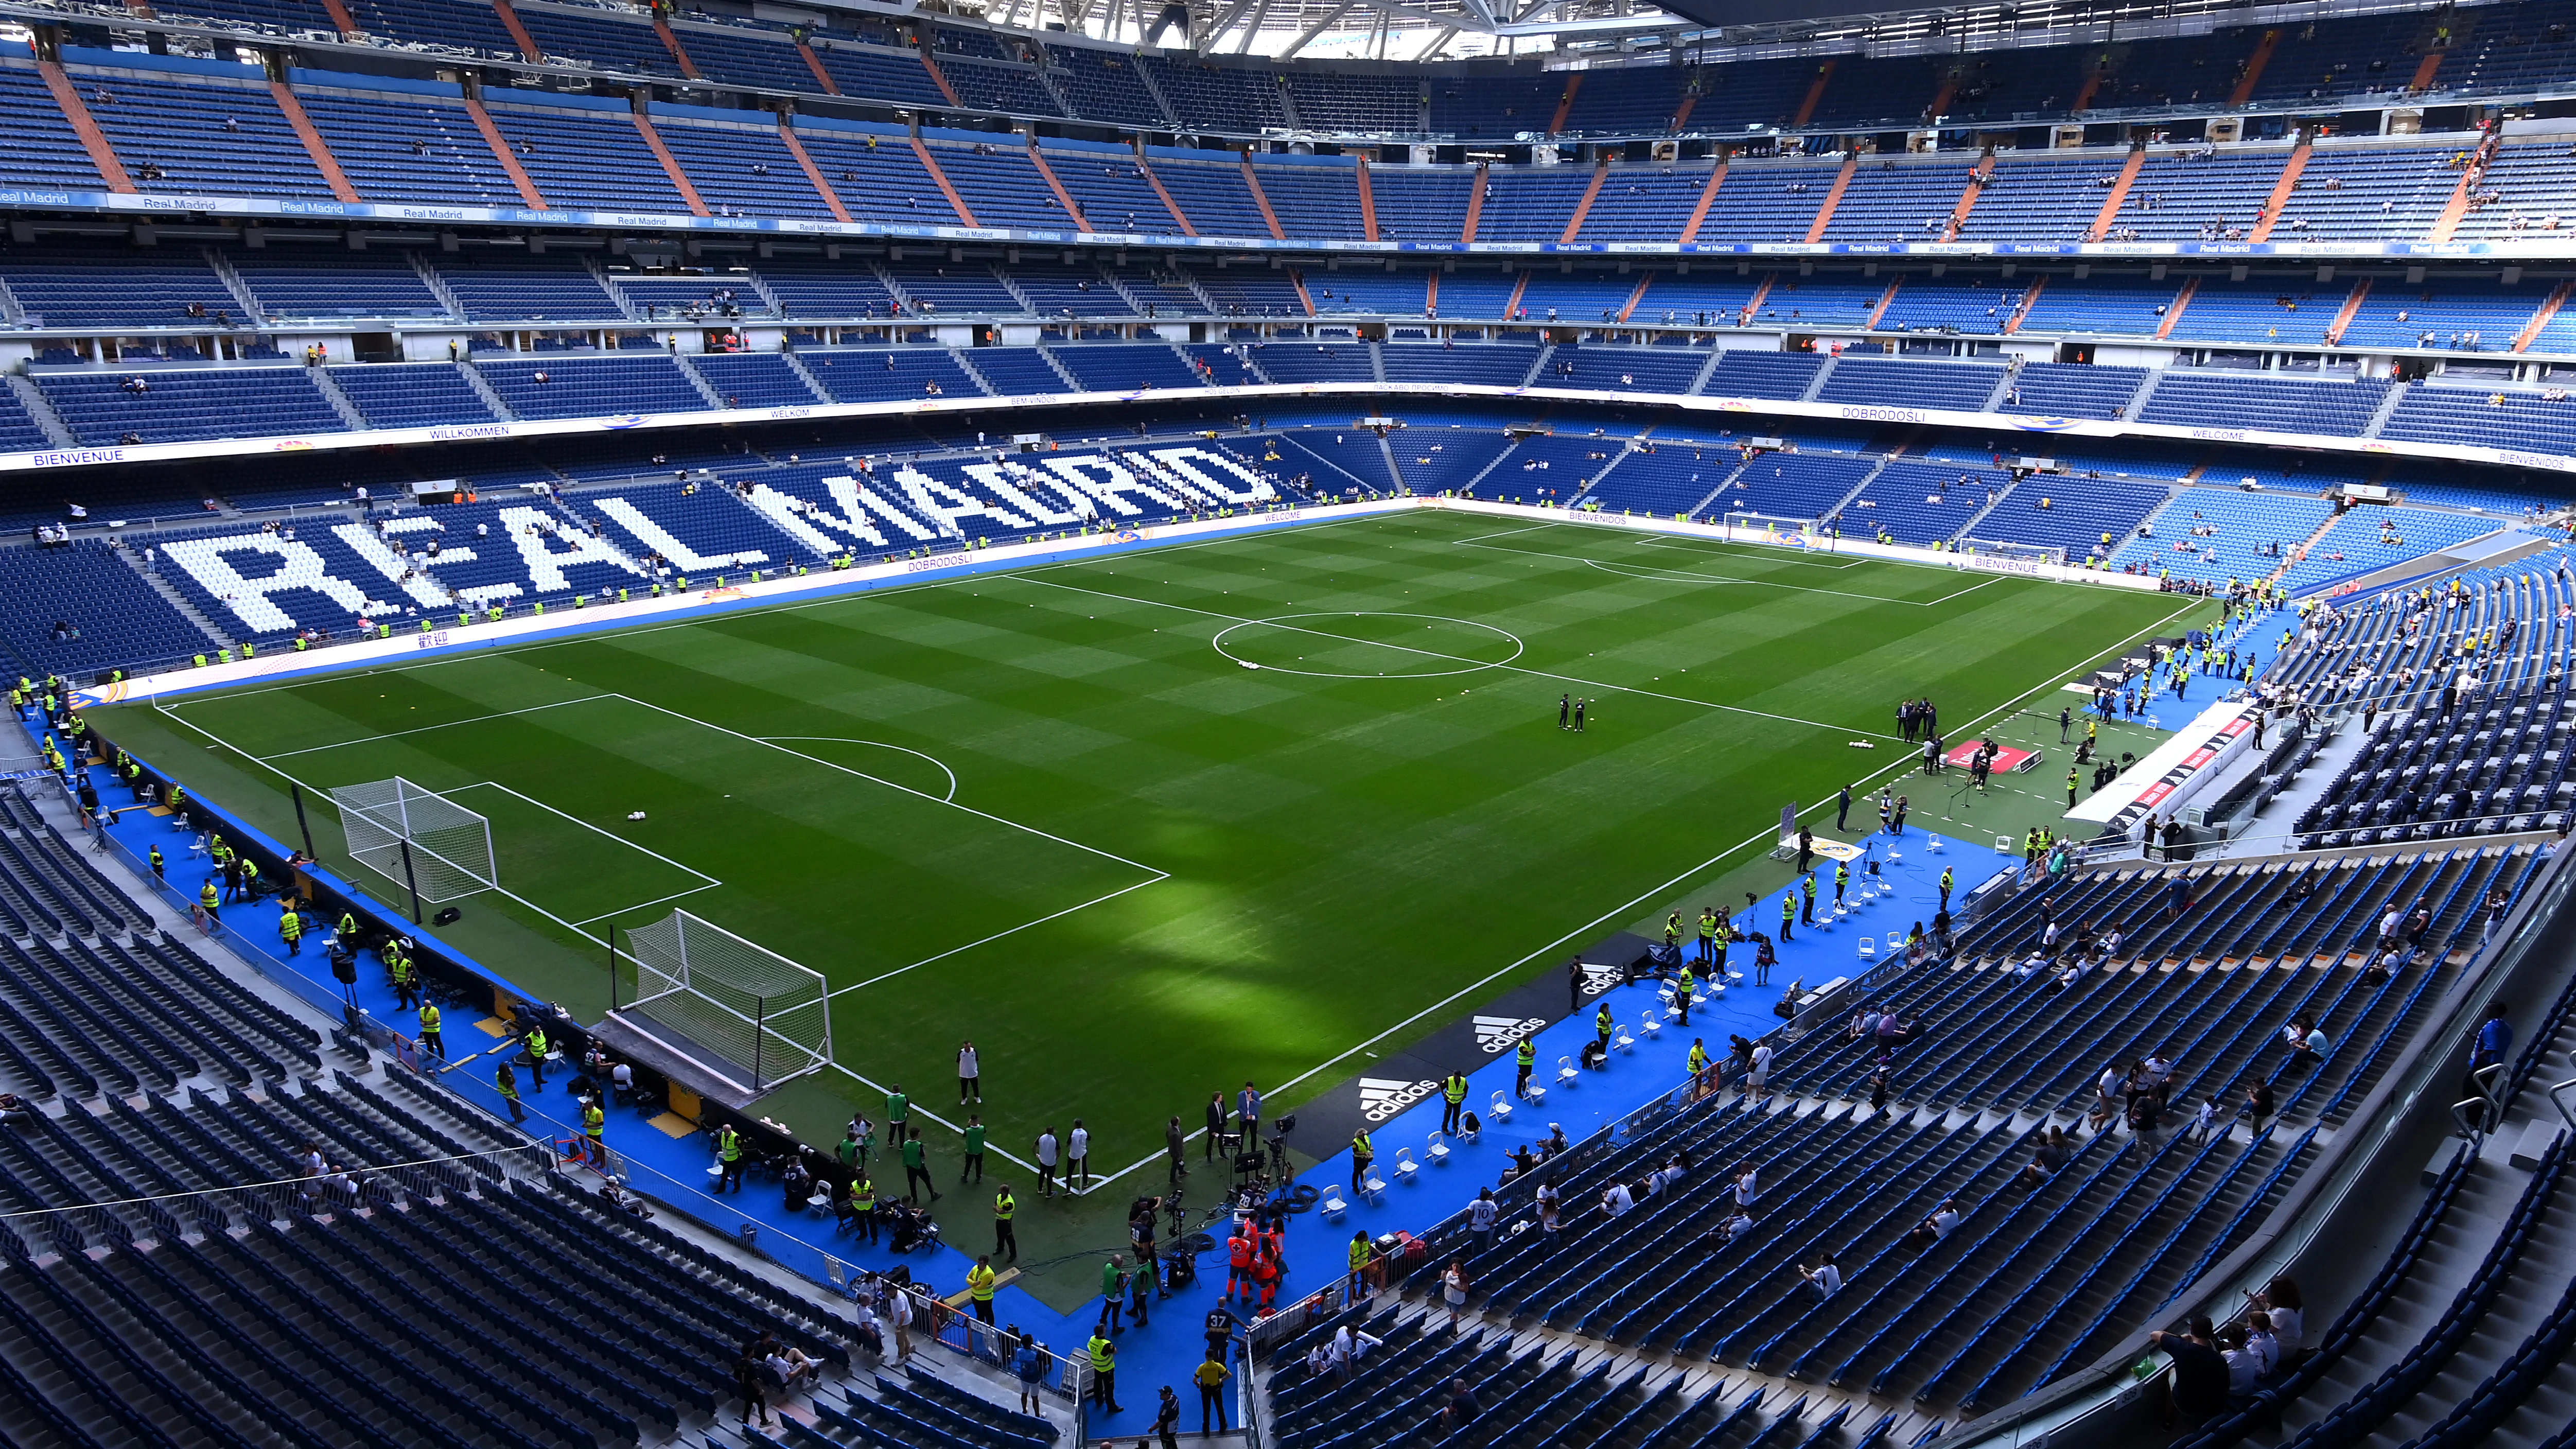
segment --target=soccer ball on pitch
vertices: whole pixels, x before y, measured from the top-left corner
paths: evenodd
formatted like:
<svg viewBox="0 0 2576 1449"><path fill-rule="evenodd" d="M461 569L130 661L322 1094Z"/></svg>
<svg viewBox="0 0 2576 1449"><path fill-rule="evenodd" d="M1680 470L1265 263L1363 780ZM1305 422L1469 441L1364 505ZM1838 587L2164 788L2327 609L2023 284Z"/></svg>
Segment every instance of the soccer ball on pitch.
<svg viewBox="0 0 2576 1449"><path fill-rule="evenodd" d="M638 811L630 812L627 818L630 821L640 822L646 819L646 811Z"/></svg>

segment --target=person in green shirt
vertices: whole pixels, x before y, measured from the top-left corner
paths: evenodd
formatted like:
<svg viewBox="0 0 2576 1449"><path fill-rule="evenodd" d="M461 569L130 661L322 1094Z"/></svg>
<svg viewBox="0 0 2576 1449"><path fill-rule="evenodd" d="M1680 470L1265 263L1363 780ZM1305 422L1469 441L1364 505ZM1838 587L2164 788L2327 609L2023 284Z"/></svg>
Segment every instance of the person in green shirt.
<svg viewBox="0 0 2576 1449"><path fill-rule="evenodd" d="M886 1100L888 1146L900 1147L909 1135L908 1124L909 1100L898 1083L889 1089Z"/></svg>
<svg viewBox="0 0 2576 1449"><path fill-rule="evenodd" d="M1127 1278L1121 1268L1121 1258L1113 1253L1104 1264L1101 1277L1102 1304L1095 1334L1117 1335L1121 1330L1121 1316Z"/></svg>
<svg viewBox="0 0 2576 1449"><path fill-rule="evenodd" d="M964 1153L960 1181L962 1186L970 1180L980 1183L987 1131L978 1114L970 1114L964 1133Z"/></svg>
<svg viewBox="0 0 2576 1449"><path fill-rule="evenodd" d="M934 1202L940 1198L927 1167L922 1142L918 1137L908 1137L902 1145L901 1154L906 1171L907 1201L917 1203L916 1189L929 1188Z"/></svg>
<svg viewBox="0 0 2576 1449"><path fill-rule="evenodd" d="M855 1172L863 1167L864 1149L854 1127L845 1130L844 1137L835 1149L840 1165Z"/></svg>

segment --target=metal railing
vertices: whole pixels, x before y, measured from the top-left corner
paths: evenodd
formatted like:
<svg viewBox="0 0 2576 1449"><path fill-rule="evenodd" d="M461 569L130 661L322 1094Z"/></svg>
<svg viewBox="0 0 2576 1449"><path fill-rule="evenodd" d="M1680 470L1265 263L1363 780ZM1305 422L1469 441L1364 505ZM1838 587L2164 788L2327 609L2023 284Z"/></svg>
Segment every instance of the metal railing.
<svg viewBox="0 0 2576 1449"><path fill-rule="evenodd" d="M12 1230L34 1251L76 1252L93 1242L173 1241L191 1232L211 1237L241 1226L289 1223L301 1217L367 1206L402 1206L409 1198L441 1204L451 1197L473 1197L502 1178L505 1167L516 1161L529 1170L550 1170L554 1160L541 1143L528 1144L481 1153L331 1169L324 1173L185 1192L0 1212L0 1228Z"/></svg>

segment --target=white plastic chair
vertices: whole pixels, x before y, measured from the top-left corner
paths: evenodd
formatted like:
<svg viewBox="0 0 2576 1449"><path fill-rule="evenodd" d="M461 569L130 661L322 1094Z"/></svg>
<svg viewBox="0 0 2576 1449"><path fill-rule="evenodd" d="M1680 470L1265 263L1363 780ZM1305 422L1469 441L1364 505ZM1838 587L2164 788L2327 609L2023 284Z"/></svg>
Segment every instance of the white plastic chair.
<svg viewBox="0 0 2576 1449"><path fill-rule="evenodd" d="M1343 1199L1339 1185L1328 1185L1324 1191L1317 1207L1326 1222L1337 1222L1346 1214L1349 1204Z"/></svg>
<svg viewBox="0 0 2576 1449"><path fill-rule="evenodd" d="M1556 1074L1556 1080L1560 1085L1572 1086L1579 1082L1580 1074L1570 1055L1561 1055L1559 1067Z"/></svg>
<svg viewBox="0 0 2576 1449"><path fill-rule="evenodd" d="M1364 1175L1359 1188L1360 1195L1373 1206L1380 1205L1388 1185L1372 1165Z"/></svg>
<svg viewBox="0 0 2576 1449"><path fill-rule="evenodd" d="M1394 1177L1397 1182L1409 1184L1416 1180L1420 1165L1413 1159L1409 1148L1398 1148L1395 1153L1394 1170Z"/></svg>
<svg viewBox="0 0 2576 1449"><path fill-rule="evenodd" d="M1648 1011L1641 1018L1637 1029L1640 1035L1651 1041L1659 1038L1663 1023L1652 1011Z"/></svg>
<svg viewBox="0 0 2576 1449"><path fill-rule="evenodd" d="M1496 1122L1509 1122L1513 1111L1513 1106L1503 1091L1498 1089L1493 1093L1488 1115Z"/></svg>
<svg viewBox="0 0 2576 1449"><path fill-rule="evenodd" d="M1929 854L1939 854L1943 852L1943 844L1941 838L1936 833L1929 836L1926 848Z"/></svg>
<svg viewBox="0 0 2576 1449"><path fill-rule="evenodd" d="M1616 1031L1613 1042L1614 1048L1623 1054L1632 1054L1635 1046L1635 1037L1622 1027Z"/></svg>
<svg viewBox="0 0 2576 1449"><path fill-rule="evenodd" d="M1438 1132L1434 1132L1429 1135L1426 1148L1426 1154L1431 1164L1436 1167L1445 1167L1453 1153L1444 1135Z"/></svg>
<svg viewBox="0 0 2576 1449"><path fill-rule="evenodd" d="M1995 849L1999 854L2012 855L2017 852L2017 847L2012 837L1998 834L1995 838Z"/></svg>
<svg viewBox="0 0 2576 1449"><path fill-rule="evenodd" d="M1865 934L1858 941L1858 956L1861 961L1869 962L1876 960L1876 950L1874 940L1869 936Z"/></svg>
<svg viewBox="0 0 2576 1449"><path fill-rule="evenodd" d="M1903 950L1905 939L1902 933L1890 932L1886 938L1886 951L1892 957Z"/></svg>

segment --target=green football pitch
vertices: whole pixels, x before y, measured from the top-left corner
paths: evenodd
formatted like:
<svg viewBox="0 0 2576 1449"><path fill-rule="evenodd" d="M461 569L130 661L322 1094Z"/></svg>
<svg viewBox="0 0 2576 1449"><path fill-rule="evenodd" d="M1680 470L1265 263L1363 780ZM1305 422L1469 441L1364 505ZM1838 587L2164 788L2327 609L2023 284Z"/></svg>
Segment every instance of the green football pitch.
<svg viewBox="0 0 2576 1449"><path fill-rule="evenodd" d="M1172 546L102 711L106 735L282 840L297 838L287 782L303 784L324 861L393 902L400 888L346 858L321 793L398 774L489 818L501 891L473 896L443 938L524 988L591 1018L610 1004L606 936L683 909L825 975L836 1064L765 1108L821 1142L873 1084L902 1082L938 1111L962 1037L977 1041L995 1149L1024 1158L1039 1127L1085 1117L1108 1169L1156 1154L1167 1115L1195 1126L1209 1091L1255 1078L1290 1105L1557 960L1557 952L1756 877L1782 809L1910 766L1892 716L1901 697L1930 695L1952 735L2021 707L2056 714L2056 687L2122 643L2185 626L2187 603L2169 596L1641 535L1610 527L1416 511ZM1557 728L1564 694L1589 700L1584 733ZM2026 818L1993 823L2011 832L2056 816L2036 789Z"/></svg>

